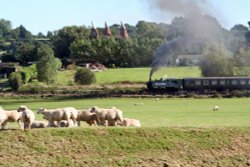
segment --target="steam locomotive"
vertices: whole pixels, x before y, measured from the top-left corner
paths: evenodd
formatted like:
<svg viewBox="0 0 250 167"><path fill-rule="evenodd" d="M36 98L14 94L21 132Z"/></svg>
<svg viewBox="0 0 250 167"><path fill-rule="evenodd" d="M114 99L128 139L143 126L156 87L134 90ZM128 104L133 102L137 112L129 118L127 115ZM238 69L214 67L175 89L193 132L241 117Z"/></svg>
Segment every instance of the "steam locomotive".
<svg viewBox="0 0 250 167"><path fill-rule="evenodd" d="M152 82L151 78L147 83L147 85L148 89L153 90L167 90L169 91L186 90L196 91L211 90L221 91L226 90L250 90L250 77L202 77L198 78L192 78L174 79L174 78L154 80Z"/></svg>

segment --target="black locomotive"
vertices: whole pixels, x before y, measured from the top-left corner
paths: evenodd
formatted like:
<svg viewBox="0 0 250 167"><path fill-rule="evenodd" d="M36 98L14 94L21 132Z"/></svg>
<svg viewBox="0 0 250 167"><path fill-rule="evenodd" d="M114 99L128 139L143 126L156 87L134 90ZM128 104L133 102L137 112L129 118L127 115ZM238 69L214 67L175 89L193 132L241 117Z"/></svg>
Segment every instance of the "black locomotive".
<svg viewBox="0 0 250 167"><path fill-rule="evenodd" d="M195 91L210 90L215 90L219 91L228 90L250 90L250 77L202 77L198 78L193 78L173 79L174 78L165 79L153 80L155 81L150 80L147 84L148 89L153 90L167 90L171 91L180 90L191 90Z"/></svg>

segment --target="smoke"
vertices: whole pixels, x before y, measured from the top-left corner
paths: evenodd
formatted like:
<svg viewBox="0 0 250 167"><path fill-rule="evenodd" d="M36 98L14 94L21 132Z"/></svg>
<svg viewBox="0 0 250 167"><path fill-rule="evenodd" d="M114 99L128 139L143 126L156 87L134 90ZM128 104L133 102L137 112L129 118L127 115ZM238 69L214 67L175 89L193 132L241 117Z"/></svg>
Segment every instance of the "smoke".
<svg viewBox="0 0 250 167"><path fill-rule="evenodd" d="M188 52L192 52L196 46L209 41L217 41L222 39L221 34L221 27L217 20L213 17L209 15L210 5L206 0L147 0L152 11L158 11L163 16L173 15L178 16L182 16L185 21L185 23L182 28L183 28L183 32L182 36L173 40L169 41L158 48L157 49L154 56L155 58L151 66L152 67L149 78L151 79L154 72L158 70L161 66L165 66L170 64L172 62L177 58L178 54L184 54Z"/></svg>

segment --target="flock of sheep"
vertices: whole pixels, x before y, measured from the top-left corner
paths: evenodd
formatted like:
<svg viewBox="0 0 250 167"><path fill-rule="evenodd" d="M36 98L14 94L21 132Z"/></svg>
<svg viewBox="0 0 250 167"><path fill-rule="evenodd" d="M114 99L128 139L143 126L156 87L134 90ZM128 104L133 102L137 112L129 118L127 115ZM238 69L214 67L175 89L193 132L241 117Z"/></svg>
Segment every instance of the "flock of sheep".
<svg viewBox="0 0 250 167"><path fill-rule="evenodd" d="M7 111L0 107L0 122L2 129L6 129L7 122L18 122L20 128L25 130L33 128L59 127L71 127L80 126L80 121L84 121L90 126L94 125L95 126L118 126L116 125L125 126L131 126L140 127L141 125L140 121L136 119L123 118L123 112L115 107L109 108L102 108L94 107L90 109L82 110L78 110L73 107L70 107L54 109L49 110L44 108L40 108L37 112L38 114L42 114L44 119L48 121L36 121L34 112L27 107L22 105L16 110Z"/></svg>

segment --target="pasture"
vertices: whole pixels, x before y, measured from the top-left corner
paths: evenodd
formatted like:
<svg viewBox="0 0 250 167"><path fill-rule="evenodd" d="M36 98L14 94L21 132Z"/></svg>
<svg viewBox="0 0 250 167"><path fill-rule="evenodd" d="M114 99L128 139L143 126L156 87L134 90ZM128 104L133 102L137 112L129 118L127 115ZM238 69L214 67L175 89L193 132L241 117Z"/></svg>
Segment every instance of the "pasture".
<svg viewBox="0 0 250 167"><path fill-rule="evenodd" d="M249 117L250 119L250 99L246 98L214 99L209 99L175 98L177 99L169 98L159 98L161 99L153 98L108 98L86 99L63 99L59 100L51 98L53 99L1 99L0 105L5 109L16 109L21 105L25 105L36 112L40 107L51 108L56 108L72 106L78 109L84 109L96 106L106 108L114 106L120 109L124 112L124 117L140 119L143 127L196 127L241 126L250 126ZM221 108L217 111L212 111L212 107L217 105ZM37 119L41 119L41 115L37 115Z"/></svg>
<svg viewBox="0 0 250 167"><path fill-rule="evenodd" d="M100 72L95 72L97 85L98 84L112 83L128 81L131 82L147 82L149 78L150 68L118 68L116 69L107 69L106 71ZM166 67L162 68L153 75L153 79L158 79L164 76L166 77L173 78L193 77L197 77L201 76L201 72L199 68L200 67ZM72 83L72 79L75 71L73 70L66 70L64 71L59 71L58 76L57 84L60 85L67 85L71 83Z"/></svg>
<svg viewBox="0 0 250 167"><path fill-rule="evenodd" d="M79 128L57 128L33 129L27 132L12 129L12 130L1 131L0 138L2 142L0 146L0 166L12 167L13 166L38 166L42 167L51 166L95 166L99 167L108 166L143 166L147 167L156 166L237 166L246 166L250 158L250 127L250 107L248 98L216 99L196 99L138 98L116 98L94 99L20 99L5 99L1 98L0 105L5 109L15 109L21 105L26 105L35 112L41 107L52 108L72 106L78 109L88 108L93 106L106 107L110 107L115 106L124 112L124 117L135 118L139 119L142 123L142 128L122 127L88 127L86 123ZM212 111L213 105L217 105L221 108L217 111ZM8 128L17 128L17 123L12 123ZM37 115L37 120L42 120L41 115Z"/></svg>

